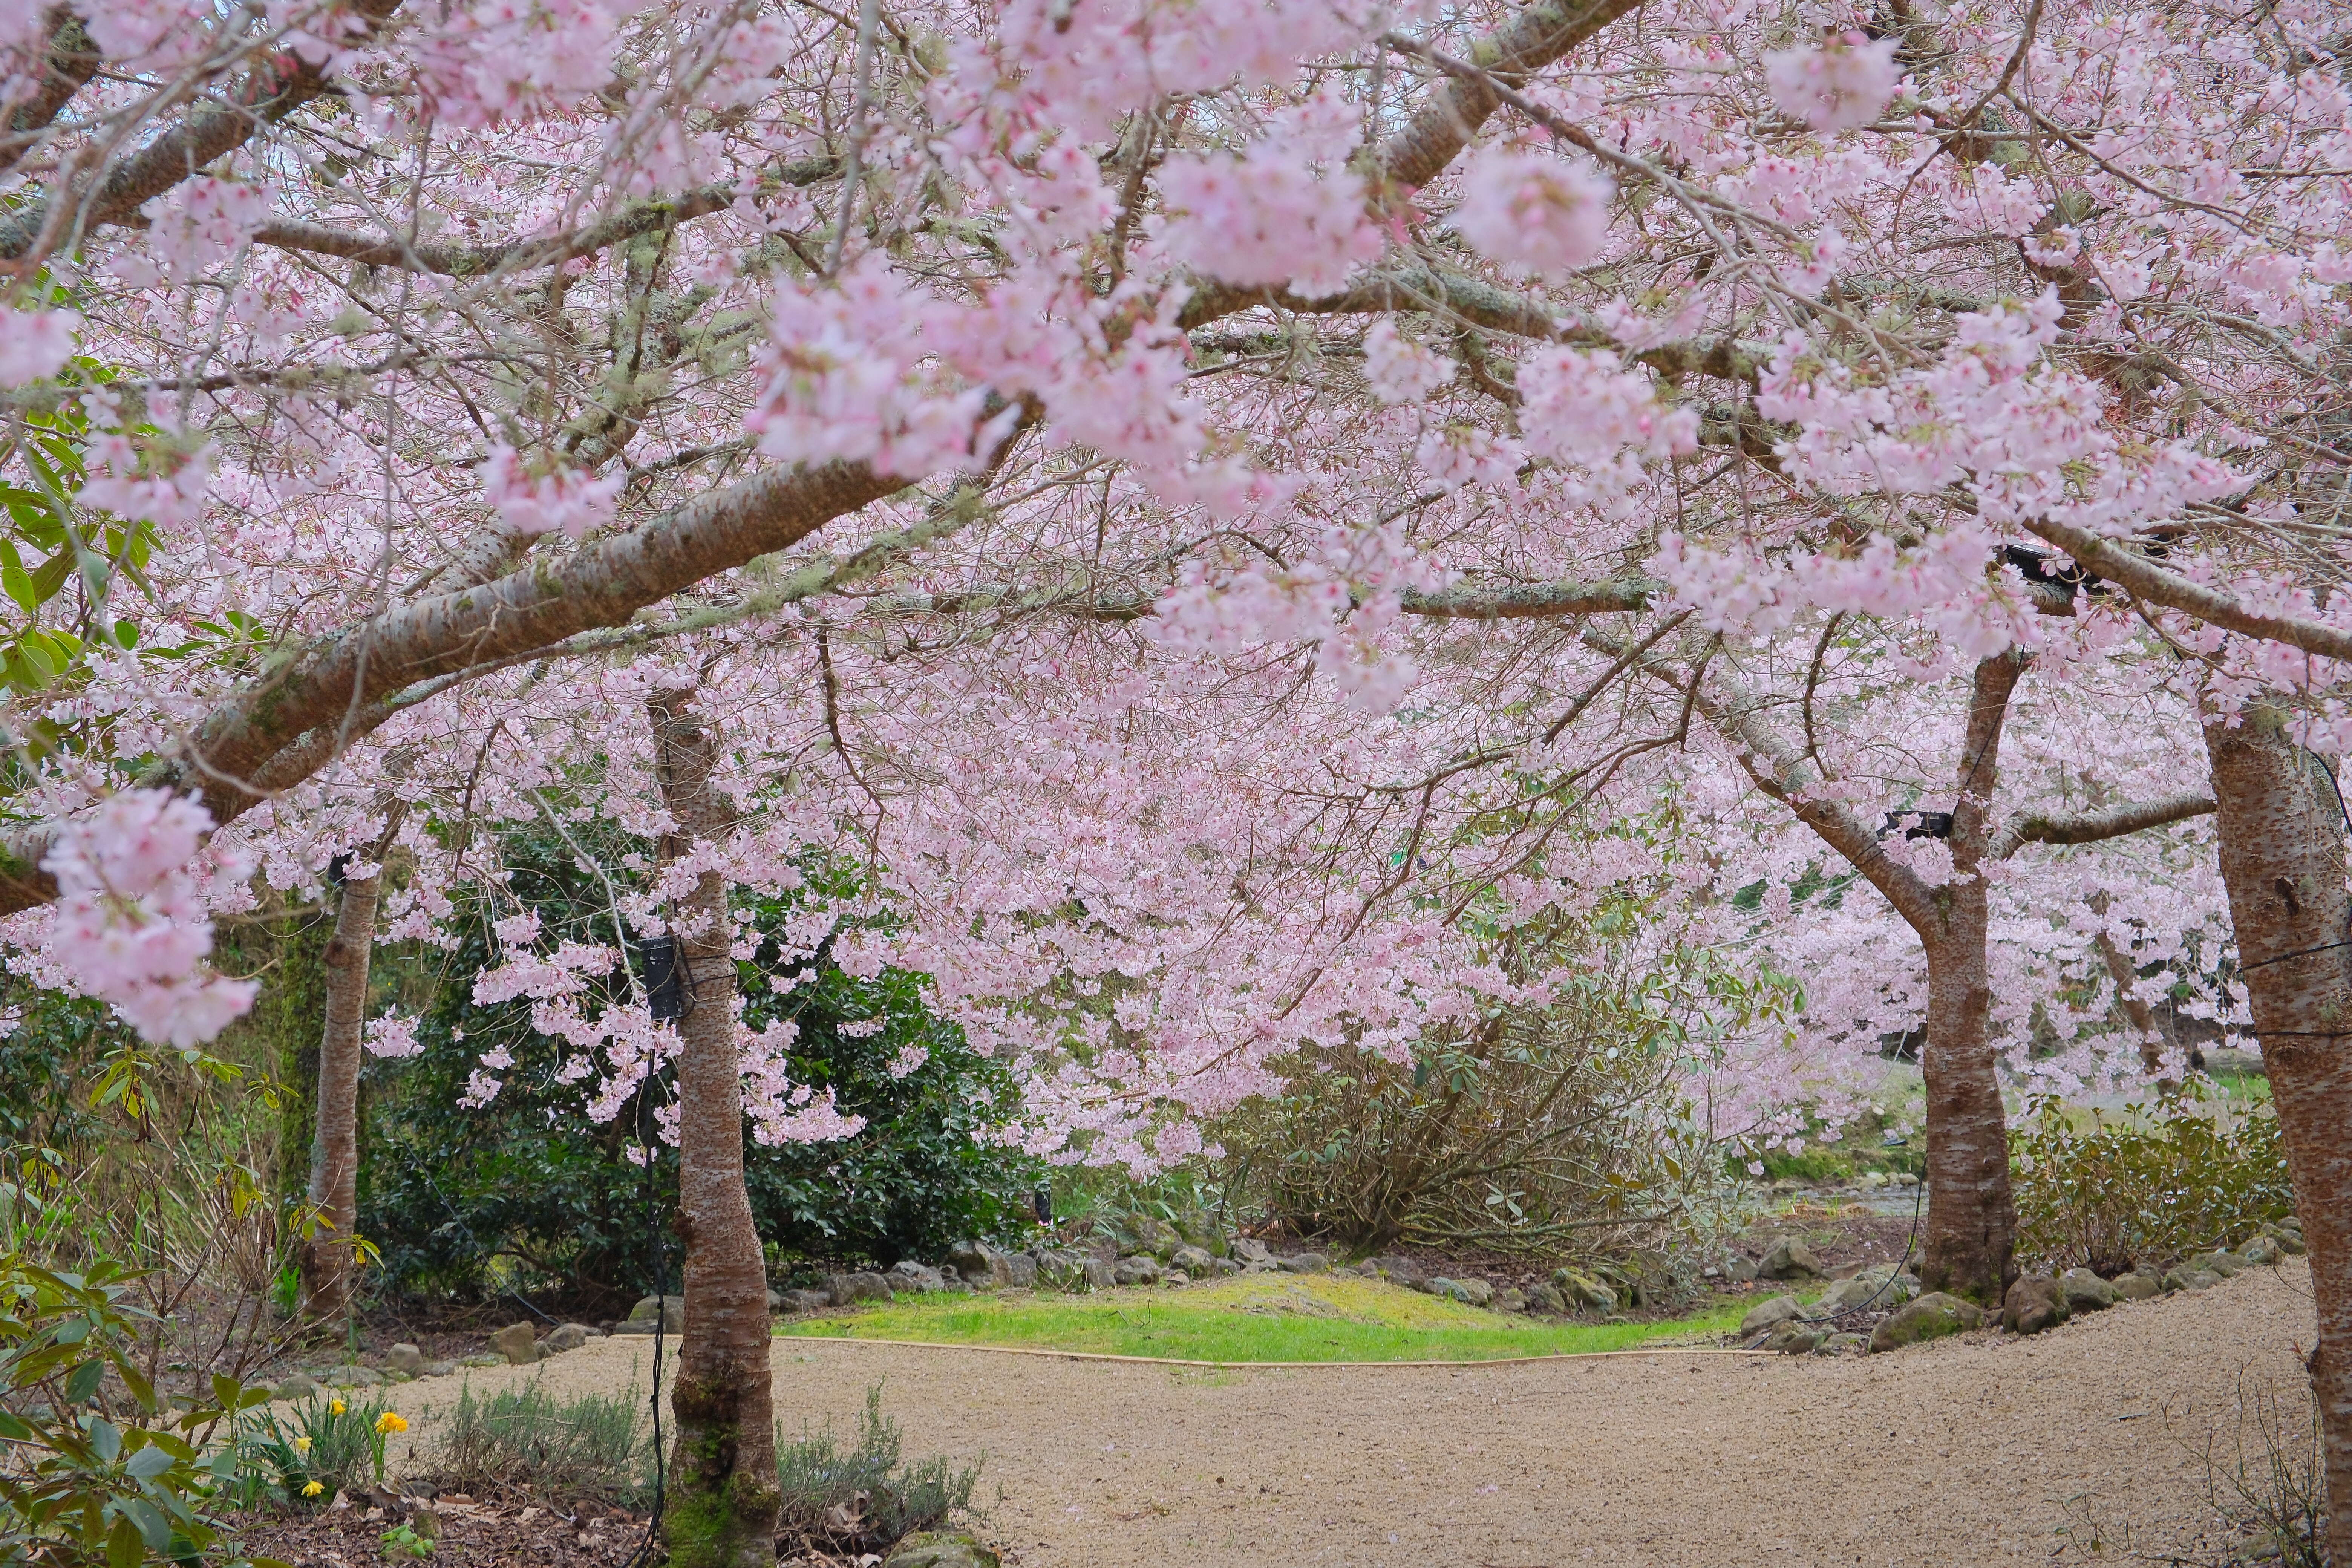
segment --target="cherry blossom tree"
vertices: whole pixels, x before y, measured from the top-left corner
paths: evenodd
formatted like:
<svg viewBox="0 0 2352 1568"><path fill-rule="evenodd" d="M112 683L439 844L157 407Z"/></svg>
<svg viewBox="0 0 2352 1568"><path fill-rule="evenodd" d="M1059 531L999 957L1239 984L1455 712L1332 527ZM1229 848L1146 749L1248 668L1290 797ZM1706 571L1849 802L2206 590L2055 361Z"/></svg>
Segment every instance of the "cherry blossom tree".
<svg viewBox="0 0 2352 1568"><path fill-rule="evenodd" d="M386 910L392 931L425 935L454 878L496 875L449 825L543 814L555 784L601 776L597 805L671 843L672 885L627 918L718 944L728 899L814 845L869 856L903 922L847 936L848 963L915 963L970 1030L1025 1064L1037 1147L1146 1167L1194 1147L1200 1114L1256 1091L1302 1041L1382 1050L1476 1009L1542 998L1542 980L1496 973L1465 921L1637 873L1702 892L1705 858L1642 856L1580 827L1593 813L1734 774L1863 872L1927 946L1935 1060L1958 1063L1978 1219L1998 1210L1987 1130L1989 952L2115 970L2084 933L2126 936L2074 888L2063 931L1996 925L2000 835L2084 816L2047 777L2006 795L1994 753L2018 669L2179 658L2190 687L2142 716L2216 736L2210 799L2241 939L2304 941L2247 901L2315 853L2308 816L2267 808L2296 752L2224 767L2241 731L2333 754L2352 733L2337 661L2352 655L2340 595L2348 101L2325 9L2011 4L1949 10L1613 0L1393 12L1348 0L1017 0L989 9L672 5L89 4L8 13L0 341L17 493L113 526L25 533L5 722L19 750L0 898L26 963L178 1044L207 1038L245 998L203 967L207 911L317 881L332 854L395 840L421 869ZM823 1115L743 1055L722 995L685 1032L574 1001L585 954L539 952L519 927L499 971L612 1084L677 1049L706 1227L688 1238L689 1352L743 1373L755 1281L723 1190L744 1117L821 1132ZM1911 638L1958 723L1904 784L1953 794L1950 840L1885 837L1819 765L1723 682L1788 678L1827 617ZM682 1406L679 1562L752 1561L769 1502L751 1396ZM2317 1035L2287 1126L2307 1209L2341 1194L2340 1120L2322 1113L2334 1037ZM2343 1376L2352 1239L2318 1228L2322 1381ZM2163 912L2128 942L2180 943L2212 900L2190 827ZM2352 1555L2352 1396L2328 1384L2337 1549ZM2248 970L2258 1030L2321 1029L2277 985L2286 963ZM1726 1041L1766 1100L1795 1087L1790 1051ZM2160 768L2101 810L2209 796ZM1990 1220L1953 1270L1984 1287L2006 1266Z"/></svg>

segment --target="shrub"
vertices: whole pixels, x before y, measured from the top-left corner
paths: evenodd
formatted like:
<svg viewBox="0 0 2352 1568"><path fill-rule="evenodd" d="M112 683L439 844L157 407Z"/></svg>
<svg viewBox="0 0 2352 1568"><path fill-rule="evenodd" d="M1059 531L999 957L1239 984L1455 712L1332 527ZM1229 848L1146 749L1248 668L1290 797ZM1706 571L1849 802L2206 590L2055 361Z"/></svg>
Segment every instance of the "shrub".
<svg viewBox="0 0 2352 1568"><path fill-rule="evenodd" d="M2292 1211L2293 1195L2276 1118L2268 1106L2231 1106L2192 1086L2155 1111L2131 1106L2119 1117L2094 1111L2084 1122L2053 1098L2038 1098L2011 1137L2021 1260L2055 1269L2081 1266L2109 1276L2143 1263L2167 1264L2203 1247L2232 1245Z"/></svg>
<svg viewBox="0 0 2352 1568"><path fill-rule="evenodd" d="M0 1564L106 1564L114 1568L165 1560L187 1568L247 1561L223 1540L220 1523L206 1511L236 1491L236 1446L214 1441L222 1426L268 1396L225 1375L214 1378L212 1402L166 1415L131 1353L135 1341L122 1277L108 1263L79 1276L50 1272L11 1254L0 1257L0 1436L8 1457L0 1468ZM129 1412L103 1391L110 1377L128 1394Z"/></svg>
<svg viewBox="0 0 2352 1568"><path fill-rule="evenodd" d="M487 1497L530 1492L544 1498L615 1502L633 1501L650 1489L651 1448L643 1415L643 1401L634 1390L621 1394L588 1394L560 1401L535 1381L478 1401L468 1385L462 1388L434 1475L443 1488Z"/></svg>
<svg viewBox="0 0 2352 1568"><path fill-rule="evenodd" d="M1647 979L1586 971L1550 1007L1506 1009L1466 1030L1423 1037L1402 1062L1362 1051L1328 1051L1298 1062L1281 1095L1228 1118L1214 1131L1232 1157L1234 1182L1296 1232L1326 1237L1359 1253L1377 1252L1397 1241L1519 1252L1616 1255L1654 1249L1729 1193L1718 1148L1691 1117L1679 1087L1687 1066L1677 1026Z"/></svg>
<svg viewBox="0 0 2352 1568"><path fill-rule="evenodd" d="M981 1466L959 1467L942 1457L902 1466L903 1440L900 1426L880 1411L881 1385L870 1387L854 1446L845 1451L830 1433L814 1433L789 1444L778 1436L779 1482L782 1499L779 1530L780 1554L796 1550L884 1553L907 1535L938 1527L954 1511L970 1508Z"/></svg>
<svg viewBox="0 0 2352 1568"><path fill-rule="evenodd" d="M386 1282L408 1293L480 1299L511 1287L551 1291L590 1309L616 1309L651 1289L644 1171L625 1158L635 1136L634 1101L612 1123L593 1126L580 1112L581 1089L562 1071L571 1047L534 1031L530 999L478 1005L464 979L496 960L488 919L513 911L505 906L465 925L454 953L387 953L383 982L420 1011L417 1057L367 1063L359 1231L381 1249ZM750 898L761 943L742 967L747 1028L791 1017L800 1031L791 1058L793 1081L833 1090L841 1111L866 1118L864 1131L844 1141L772 1147L746 1141L746 1184L759 1231L785 1258L890 1261L937 1254L960 1237L998 1235L1019 1221L1039 1163L988 1136L1017 1105L1012 1076L967 1044L960 1029L926 1011L923 976L893 969L869 980L845 974L820 948L814 980L787 988L768 982L785 964L778 938L797 910L790 900ZM610 945L614 940L606 889L552 836L516 832L500 844L513 889L549 934ZM469 1076L493 1046L514 1058L499 1097L478 1110L459 1106ZM675 1235L676 1153L657 1150L658 1235ZM633 845L616 842L599 850L615 867ZM627 979L617 971L604 983L622 994Z"/></svg>

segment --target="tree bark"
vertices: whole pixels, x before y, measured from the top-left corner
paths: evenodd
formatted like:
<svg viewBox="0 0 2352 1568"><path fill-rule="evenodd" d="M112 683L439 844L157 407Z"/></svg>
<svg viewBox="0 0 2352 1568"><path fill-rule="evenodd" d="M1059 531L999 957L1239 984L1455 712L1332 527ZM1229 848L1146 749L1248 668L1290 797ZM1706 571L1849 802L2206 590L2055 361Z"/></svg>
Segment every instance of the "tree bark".
<svg viewBox="0 0 2352 1568"><path fill-rule="evenodd" d="M2218 812L2220 862L2230 900L2242 978L2264 1057L2308 1248L2317 1320L2317 1341L2306 1362L2321 1418L2327 1477L2327 1551L2334 1563L2352 1563L2352 948L2347 948L2347 845L2342 807L2331 780L2293 741L2278 710L2254 707L2236 728L2213 721L2204 729Z"/></svg>
<svg viewBox="0 0 2352 1568"><path fill-rule="evenodd" d="M770 1326L763 1258L745 1186L736 981L726 879L718 870L704 870L677 911L676 932L689 1005L678 1026L679 1230L684 1246L685 1327L671 1403L677 1424L671 1496L664 1530L672 1568L773 1568L780 1500L773 1428ZM660 787L677 832L663 840L663 859L674 862L696 841L717 842L734 826L731 805L710 783L716 754L709 731L688 712L691 692L656 692L648 700Z"/></svg>
<svg viewBox="0 0 2352 1568"><path fill-rule="evenodd" d="M1933 893L1939 919L1919 931L1928 962L1929 995L1921 1062L1926 1086L1929 1202L1921 1279L1928 1288L1998 1304L2014 1273L2015 1209L2010 1183L2005 1118L1990 1032L1987 854L1990 834L1987 810L1997 786L1999 751L2009 702L2029 660L2014 652L1979 661L1975 673L1951 823L1952 879Z"/></svg>
<svg viewBox="0 0 2352 1568"><path fill-rule="evenodd" d="M334 931L322 953L325 980L325 1022L320 1055L308 1198L324 1224L320 1233L304 1242L299 1256L305 1313L315 1318L341 1317L350 1311L355 1239L358 1090L373 936L381 889L381 875L347 880L341 889Z"/></svg>
<svg viewBox="0 0 2352 1568"><path fill-rule="evenodd" d="M2128 1026L2136 1035L2144 1067L2168 1090L2178 1087L2174 1080L2162 1077L2164 1039L2151 1007L2134 992L2138 975L2127 954L2118 946L2104 928L2095 935L2094 945L2116 988L2118 1005ZM2087 901L2094 912L2105 918L2110 908L2109 895L2103 890L2093 894Z"/></svg>

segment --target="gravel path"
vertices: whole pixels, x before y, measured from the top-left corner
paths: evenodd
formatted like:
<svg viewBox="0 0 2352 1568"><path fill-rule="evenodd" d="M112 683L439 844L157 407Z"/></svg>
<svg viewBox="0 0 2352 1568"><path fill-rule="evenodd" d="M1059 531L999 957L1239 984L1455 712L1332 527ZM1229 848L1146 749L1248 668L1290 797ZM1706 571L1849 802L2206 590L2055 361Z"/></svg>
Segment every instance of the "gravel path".
<svg viewBox="0 0 2352 1568"><path fill-rule="evenodd" d="M2130 1528L2140 1549L2191 1550L2207 1525L2196 1447L2216 1424L2233 1431L2241 1372L2294 1395L2302 1376L2294 1346L2312 1331L2307 1270L2295 1259L2205 1292L2124 1306L2030 1341L1981 1333L1883 1356L1832 1359L1648 1354L1486 1367L1216 1371L790 1339L777 1343L778 1398L784 1423L849 1429L869 1384L886 1380L885 1407L905 1425L909 1454L986 1455L987 1531L1023 1568L1259 1568L1267 1564L1369 1568L1560 1568L1569 1564L1974 1565L2051 1562L2070 1518ZM614 1391L644 1380L645 1340L594 1342L544 1367L551 1389ZM398 1390L404 1409L452 1395L454 1378ZM483 1387L526 1374L500 1369L470 1374Z"/></svg>

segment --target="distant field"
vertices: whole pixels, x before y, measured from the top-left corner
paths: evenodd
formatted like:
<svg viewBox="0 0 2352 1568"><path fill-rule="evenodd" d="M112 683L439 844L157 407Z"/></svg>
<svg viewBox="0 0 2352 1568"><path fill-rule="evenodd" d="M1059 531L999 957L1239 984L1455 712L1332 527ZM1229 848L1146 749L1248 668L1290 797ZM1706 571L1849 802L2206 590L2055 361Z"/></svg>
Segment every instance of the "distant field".
<svg viewBox="0 0 2352 1568"><path fill-rule="evenodd" d="M1080 1296L1020 1293L918 1298L781 1326L780 1335L997 1345L1223 1363L1479 1360L1621 1350L1653 1342L1720 1335L1736 1327L1746 1301L1693 1317L1658 1323L1616 1324L1566 1323L1487 1311L1367 1279L1262 1274L1174 1289L1118 1289Z"/></svg>

